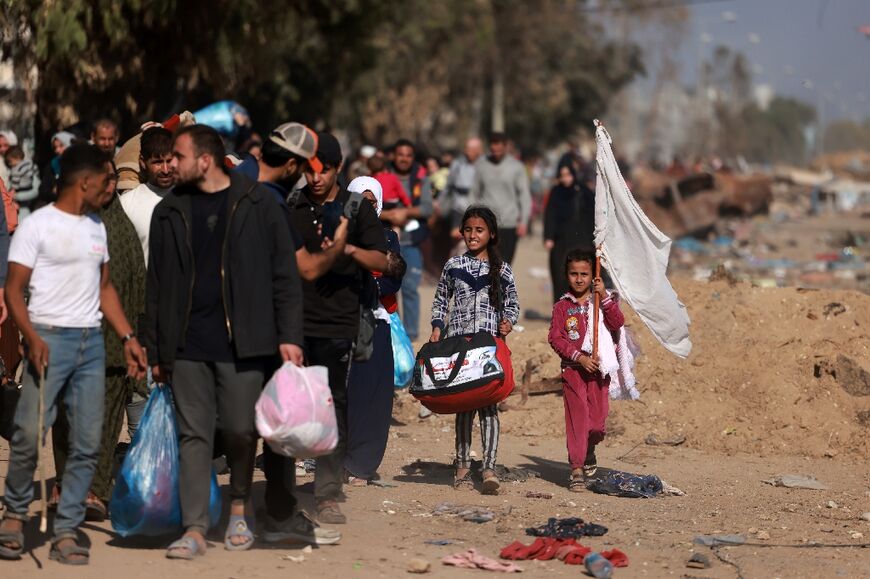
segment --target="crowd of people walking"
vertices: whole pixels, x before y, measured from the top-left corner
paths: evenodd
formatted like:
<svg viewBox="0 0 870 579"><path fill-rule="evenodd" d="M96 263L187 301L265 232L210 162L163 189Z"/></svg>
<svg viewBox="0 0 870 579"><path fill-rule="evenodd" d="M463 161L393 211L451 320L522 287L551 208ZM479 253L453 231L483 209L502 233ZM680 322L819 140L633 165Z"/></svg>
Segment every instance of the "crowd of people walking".
<svg viewBox="0 0 870 579"><path fill-rule="evenodd" d="M223 543L228 550L248 550L258 538L273 544L336 544L342 535L331 527L348 521L340 506L343 485L364 486L376 477L387 446L394 393L391 329L397 311L411 341L485 331L504 339L519 320L520 304L511 267L519 239L528 234L534 204L528 170L510 151L509 137L500 133L467 141L463 153L449 162L423 155L414 142L402 139L384 150L368 147L348 163L336 136L293 122L282 123L259 142L255 154L236 154L215 130L183 114L163 123L150 123L122 144L114 122L98 119L88 136L60 130L51 140L54 157L39 171L26 156L12 133L0 132L4 212L0 212L0 317L7 382L13 380L16 356L25 358L21 394L14 417L0 537L0 559L21 557L42 430L51 429L56 475L49 501L55 511L51 557L65 564L86 564L90 553L77 531L85 520L104 520L109 512L115 454L124 423L132 440L153 387L171 387L179 431L180 499L184 533L167 547L168 558L188 559L205 554L209 519L209 489L213 457L224 454L229 471L230 512ZM336 451L316 459L313 521L297 507L295 461L263 445L262 467L266 476L265 509L253 513L250 498L259 437L255 424L255 404L268 378L285 362L326 367L339 431ZM561 163L544 215L543 241L550 251L557 312L598 292L605 300L605 320L610 331L622 325L617 303L588 272L589 259L571 250L591 251L594 196L570 159ZM456 415L456 489L472 488L470 453L474 415L479 417L484 453L482 492L497 493L498 408L494 405ZM594 444L601 440L607 408L596 403L591 411L566 398L566 417L575 416L568 449L574 476L594 466ZM574 331L560 337L556 327L550 338L565 364L568 387L582 399L586 388L606 391L605 379L595 380L596 360L581 351ZM428 269L439 275L429 330L421 330L420 286ZM361 351L359 335L370 326L369 351Z"/></svg>

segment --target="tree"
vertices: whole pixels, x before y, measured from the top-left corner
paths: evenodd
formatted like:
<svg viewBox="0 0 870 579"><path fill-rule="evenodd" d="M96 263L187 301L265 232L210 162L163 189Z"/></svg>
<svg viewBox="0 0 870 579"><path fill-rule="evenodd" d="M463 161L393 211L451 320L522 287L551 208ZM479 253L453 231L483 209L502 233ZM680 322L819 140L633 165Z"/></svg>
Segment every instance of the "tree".
<svg viewBox="0 0 870 579"><path fill-rule="evenodd" d="M761 110L753 103L746 106L737 117L736 124L740 129L738 133L741 140L734 142L733 146L751 162L764 163L772 163L780 161L792 163L804 163L807 155L807 144L804 130L815 122L816 112L812 106L792 98L775 97L766 110Z"/></svg>
<svg viewBox="0 0 870 579"><path fill-rule="evenodd" d="M833 122L826 128L824 136L825 151L830 152L863 150L864 151L870 151L870 118L861 123L849 120L844 120Z"/></svg>
<svg viewBox="0 0 870 579"><path fill-rule="evenodd" d="M38 82L29 96L36 109L35 133L46 150L49 134L72 123L107 116L119 122L123 134L133 133L144 120L163 118L185 109L194 110L218 99L236 99L250 110L256 127L264 129L290 119L321 125L345 127L372 142L383 143L402 135L441 147L491 126L494 87L504 86L502 101L507 131L526 147L551 145L605 112L610 96L642 70L639 47L607 39L602 27L588 18L583 0L446 0L437 3L420 0L309 0L302 2L231 0L0 0L1 58L11 59L20 70L38 70Z"/></svg>
<svg viewBox="0 0 870 579"><path fill-rule="evenodd" d="M342 87L340 81L359 59L366 59L368 36L360 33L382 14L376 0L312 0L300 3L262 2L251 0L105 0L1 0L0 27L4 32L3 57L23 64L32 62L40 73L35 98L37 108L36 133L43 138L60 127L78 121L107 116L119 122L124 133L129 134L144 120L162 118L186 108L193 109L218 99L233 98L251 106L256 121L272 127L277 115L295 113L294 118L313 121L329 113L333 91ZM34 41L25 46L18 46L14 31L26 31Z"/></svg>
<svg viewBox="0 0 870 579"><path fill-rule="evenodd" d="M639 47L614 41L583 10L583 1L545 0L533 3L516 0L447 0L435 3L418 0L408 0L396 6L379 28L373 43L379 48L376 66L358 77L347 98L336 104L337 119L355 128L366 141L384 143L405 135L433 148L455 147L468 135L486 133L492 125L494 104L500 101L498 87L503 86L504 121L507 132L524 148L541 148L558 143L606 111L610 97L642 70ZM618 51L624 58L613 57Z"/></svg>

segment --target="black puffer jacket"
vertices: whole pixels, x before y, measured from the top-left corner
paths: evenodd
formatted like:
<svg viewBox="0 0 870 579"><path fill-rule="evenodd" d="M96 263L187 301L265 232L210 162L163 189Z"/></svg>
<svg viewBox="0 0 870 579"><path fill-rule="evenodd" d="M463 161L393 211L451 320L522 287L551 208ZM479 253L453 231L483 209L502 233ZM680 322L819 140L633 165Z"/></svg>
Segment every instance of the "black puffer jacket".
<svg viewBox="0 0 870 579"><path fill-rule="evenodd" d="M238 173L232 173L228 201L227 231L222 256L222 288L230 336L236 355L240 358L276 355L280 343L303 344L303 299L294 246L285 212L268 189ZM156 206L151 222L146 300L146 316L143 340L148 352L149 363L171 371L178 349L184 345L192 298L194 264L191 237L191 195L198 193L189 187L177 187Z"/></svg>

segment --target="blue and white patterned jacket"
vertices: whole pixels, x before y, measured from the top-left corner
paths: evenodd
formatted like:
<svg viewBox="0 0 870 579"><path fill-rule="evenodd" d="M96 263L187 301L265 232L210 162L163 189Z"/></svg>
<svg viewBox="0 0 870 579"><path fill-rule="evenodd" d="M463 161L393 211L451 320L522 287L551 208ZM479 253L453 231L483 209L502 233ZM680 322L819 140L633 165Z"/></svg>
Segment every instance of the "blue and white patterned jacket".
<svg viewBox="0 0 870 579"><path fill-rule="evenodd" d="M504 318L514 326L519 320L519 304L515 281L510 264L503 263L500 274L502 287L502 307L500 312L496 312L489 299L489 262L465 254L450 258L445 265L436 290L432 308L432 326L443 331L449 310L449 319L446 336L476 333L481 330L498 336L498 323ZM453 307L449 305L452 297Z"/></svg>

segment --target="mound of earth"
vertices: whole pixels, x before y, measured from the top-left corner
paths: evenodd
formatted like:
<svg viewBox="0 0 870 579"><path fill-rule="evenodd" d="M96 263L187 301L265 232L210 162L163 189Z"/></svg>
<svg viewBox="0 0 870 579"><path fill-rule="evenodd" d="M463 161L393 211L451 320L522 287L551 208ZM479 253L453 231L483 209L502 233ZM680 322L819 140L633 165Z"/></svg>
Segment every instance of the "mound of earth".
<svg viewBox="0 0 870 579"><path fill-rule="evenodd" d="M626 444L643 441L650 432L662 439L685 435L687 445L698 449L728 453L745 452L761 455L784 454L870 459L870 295L847 291L816 291L791 288L759 288L744 284L676 280L676 289L692 318L691 335L695 349L686 361L667 353L625 303L627 326L635 333L643 351L637 362L636 373L641 394L639 402L613 402L609 421L610 441ZM511 397L509 405L518 409L513 417L509 410L503 417L504 428L530 436L562 434L565 430L561 399L556 393L532 397L520 411L517 397ZM527 362L531 361L533 386L558 385L559 362L547 343L546 330L541 327L511 336L510 344L518 380Z"/></svg>

